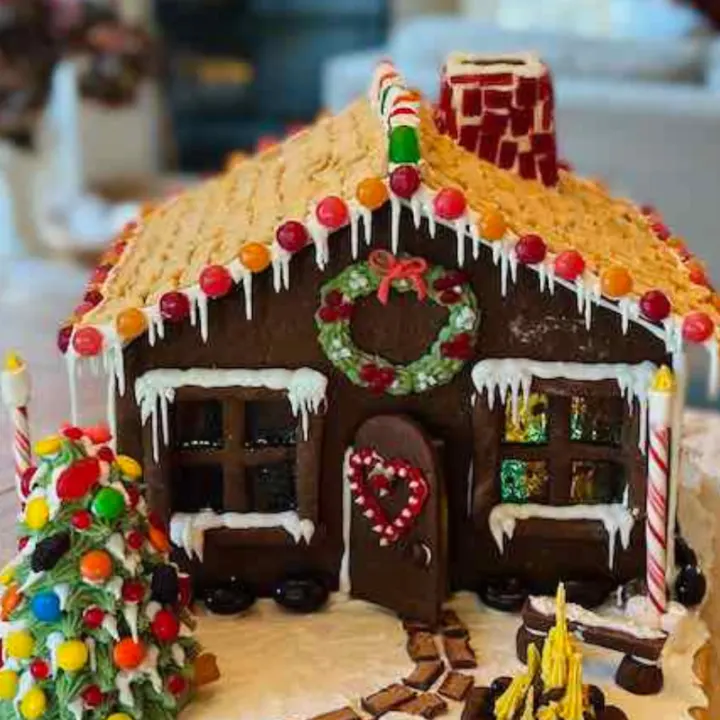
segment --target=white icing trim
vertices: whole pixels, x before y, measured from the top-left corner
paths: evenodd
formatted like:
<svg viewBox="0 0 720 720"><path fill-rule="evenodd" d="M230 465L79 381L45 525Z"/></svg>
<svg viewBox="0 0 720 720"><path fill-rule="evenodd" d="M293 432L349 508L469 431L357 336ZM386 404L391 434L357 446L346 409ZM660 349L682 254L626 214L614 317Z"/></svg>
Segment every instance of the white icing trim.
<svg viewBox="0 0 720 720"><path fill-rule="evenodd" d="M349 446L345 453L343 463L343 514L342 518L343 538L343 552L340 569L339 578L339 592L349 595L351 591L350 566L350 529L352 505L351 491L348 479L350 466L350 458L353 452L353 448Z"/></svg>
<svg viewBox="0 0 720 720"><path fill-rule="evenodd" d="M286 390L293 414L300 417L304 438L309 436L309 414L318 412L326 398L327 378L321 373L306 366L295 370L274 368L252 369L215 369L195 368L186 370L170 369L157 369L148 371L135 380L135 396L140 409L142 425L152 419L153 441L153 457L156 463L159 459L158 412L161 416L163 441L167 447L169 440L168 404L173 402L176 388L189 386L209 388L247 387Z"/></svg>
<svg viewBox="0 0 720 720"><path fill-rule="evenodd" d="M615 504L578 505L558 506L534 504L507 504L495 505L490 513L489 522L490 531L501 553L504 552L505 540L513 538L517 522L537 518L564 522L579 520L596 521L602 523L608 535L608 559L610 569L614 564L616 541L619 534L623 549L628 549L630 541L630 535L635 522L635 516L625 505Z"/></svg>
<svg viewBox="0 0 720 720"><path fill-rule="evenodd" d="M535 52L497 53L476 53L454 52L448 56L445 66L445 74L451 78L459 78L480 73L484 75L509 74L520 77L538 78L548 70ZM486 64L492 59L493 64ZM522 62L522 65L517 65L518 61ZM502 64L500 60L508 61Z"/></svg>
<svg viewBox="0 0 720 720"><path fill-rule="evenodd" d="M170 520L170 537L173 544L184 550L191 560L194 554L202 563L204 550L204 535L207 530L223 528L238 530L263 529L283 529L297 544L302 540L309 544L314 534L315 528L314 523L308 519L301 519L297 512L291 511L276 513L238 513L230 512L219 514L209 508L196 513L175 513Z"/></svg>
<svg viewBox="0 0 720 720"><path fill-rule="evenodd" d="M476 363L472 371L472 379L478 394L487 391L488 404L492 410L497 395L503 404L509 391L513 418L518 417L520 393L526 401L529 397L533 378L548 379L560 378L577 381L592 382L607 380L616 380L622 396L627 400L630 412L633 412L633 400L637 399L640 410L639 446L645 452L647 432L647 414L648 394L656 366L648 361L634 365L626 364L583 363L569 362L547 362L518 358L484 360Z"/></svg>

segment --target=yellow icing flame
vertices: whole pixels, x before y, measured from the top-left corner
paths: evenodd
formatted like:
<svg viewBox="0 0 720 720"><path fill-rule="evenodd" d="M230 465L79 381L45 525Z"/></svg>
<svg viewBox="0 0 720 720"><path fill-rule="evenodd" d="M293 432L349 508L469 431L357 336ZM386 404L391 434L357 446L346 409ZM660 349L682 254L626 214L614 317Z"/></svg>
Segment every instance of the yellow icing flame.
<svg viewBox="0 0 720 720"><path fill-rule="evenodd" d="M524 699L538 672L540 665L540 656L536 646L531 644L528 648L528 660L526 672L513 679L510 685L504 693L496 700L494 708L496 720L512 720Z"/></svg>
<svg viewBox="0 0 720 720"><path fill-rule="evenodd" d="M556 624L550 631L544 645L541 666L541 674L544 686L548 689L560 688L566 686L569 660L575 650L573 642L568 631L567 620L566 593L562 582L558 587L556 599Z"/></svg>
<svg viewBox="0 0 720 720"><path fill-rule="evenodd" d="M549 705L541 707L538 711L537 716L537 720L558 720L559 717L558 712L558 704L553 702Z"/></svg>
<svg viewBox="0 0 720 720"><path fill-rule="evenodd" d="M675 388L675 381L673 373L668 366L662 365L654 374L651 387L655 391L666 392L671 393Z"/></svg>
<svg viewBox="0 0 720 720"><path fill-rule="evenodd" d="M565 694L560 702L560 717L564 720L583 720L583 698L582 675L582 658L580 653L574 653L569 660L569 667L567 684Z"/></svg>
<svg viewBox="0 0 720 720"><path fill-rule="evenodd" d="M25 364L23 360L18 353L12 351L8 351L5 357L4 369L7 371L14 372L21 370Z"/></svg>
<svg viewBox="0 0 720 720"><path fill-rule="evenodd" d="M520 720L535 720L534 715L534 688L535 687L531 686L527 695L524 710Z"/></svg>

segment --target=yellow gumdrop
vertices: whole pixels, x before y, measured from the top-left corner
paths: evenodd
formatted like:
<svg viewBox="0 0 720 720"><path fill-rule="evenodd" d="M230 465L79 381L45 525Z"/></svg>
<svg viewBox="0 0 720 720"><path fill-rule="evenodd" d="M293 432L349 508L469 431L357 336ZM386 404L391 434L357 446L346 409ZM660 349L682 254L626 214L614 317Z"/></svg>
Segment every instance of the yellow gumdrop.
<svg viewBox="0 0 720 720"><path fill-rule="evenodd" d="M116 458L116 462L122 474L132 480L136 480L140 478L142 474L142 467L137 461L130 457L125 455L118 455Z"/></svg>
<svg viewBox="0 0 720 720"><path fill-rule="evenodd" d="M122 713L115 713L110 716L107 717L107 720L133 720L130 716L125 713L120 712Z"/></svg>
<svg viewBox="0 0 720 720"><path fill-rule="evenodd" d="M7 565L0 573L0 584L7 586L13 579L15 575L15 567L11 565Z"/></svg>
<svg viewBox="0 0 720 720"><path fill-rule="evenodd" d="M17 673L11 670L0 670L0 700L12 700L17 693L18 685L18 677Z"/></svg>
<svg viewBox="0 0 720 720"><path fill-rule="evenodd" d="M34 648L34 640L31 634L25 630L20 630L9 633L4 642L4 648L7 655L12 658L21 659L27 659L32 656Z"/></svg>
<svg viewBox="0 0 720 720"><path fill-rule="evenodd" d="M86 644L79 640L70 640L64 642L57 647L57 662L59 667L67 672L75 672L83 668L86 664L88 660L88 650Z"/></svg>
<svg viewBox="0 0 720 720"><path fill-rule="evenodd" d="M28 527L33 530L40 530L46 525L49 519L49 507L47 501L42 497L36 497L29 501L25 510L25 522Z"/></svg>
<svg viewBox="0 0 720 720"><path fill-rule="evenodd" d="M20 712L23 718L27 720L36 720L44 714L47 708L47 702L45 694L39 687L31 687L21 700L20 705Z"/></svg>
<svg viewBox="0 0 720 720"><path fill-rule="evenodd" d="M62 446L62 441L60 437L56 435L50 435L38 441L34 444L34 452L39 456L48 456L53 455L59 452Z"/></svg>

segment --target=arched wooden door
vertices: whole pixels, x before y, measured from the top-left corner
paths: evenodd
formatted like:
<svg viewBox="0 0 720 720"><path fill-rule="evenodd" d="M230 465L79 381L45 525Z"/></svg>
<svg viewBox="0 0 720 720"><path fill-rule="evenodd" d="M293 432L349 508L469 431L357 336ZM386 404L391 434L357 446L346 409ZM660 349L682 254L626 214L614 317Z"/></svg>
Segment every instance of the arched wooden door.
<svg viewBox="0 0 720 720"><path fill-rule="evenodd" d="M376 603L397 612L400 616L437 624L447 589L446 572L446 507L442 477L435 446L419 424L406 416L384 415L370 418L359 428L347 466L345 479L350 495L350 528L349 577L352 596Z"/></svg>

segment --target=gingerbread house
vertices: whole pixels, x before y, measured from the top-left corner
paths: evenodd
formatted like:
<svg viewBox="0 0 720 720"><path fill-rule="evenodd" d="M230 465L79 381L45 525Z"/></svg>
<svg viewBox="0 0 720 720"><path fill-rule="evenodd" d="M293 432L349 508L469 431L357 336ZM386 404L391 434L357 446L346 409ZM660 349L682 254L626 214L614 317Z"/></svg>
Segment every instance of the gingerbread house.
<svg viewBox="0 0 720 720"><path fill-rule="evenodd" d="M94 273L83 302L59 334L74 395L82 367L107 371L110 420L122 451L145 459L150 506L169 524L177 558L202 585L235 577L266 593L284 578L304 573L410 616L434 619L449 590L488 588L516 577L513 587L548 591L562 577L570 591L586 586L612 587L646 575L651 597L661 612L672 567L678 432L686 374L684 360L687 344L704 344L711 359L711 387L717 389L719 303L698 262L654 213L610 196L600 183L578 177L557 161L550 77L537 57L525 55L497 58L454 56L445 66L440 103L435 108L408 87L390 63L378 67L368 97L150 212L123 232Z"/></svg>

